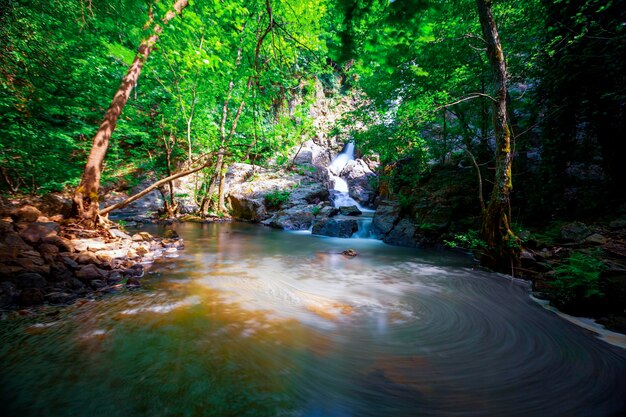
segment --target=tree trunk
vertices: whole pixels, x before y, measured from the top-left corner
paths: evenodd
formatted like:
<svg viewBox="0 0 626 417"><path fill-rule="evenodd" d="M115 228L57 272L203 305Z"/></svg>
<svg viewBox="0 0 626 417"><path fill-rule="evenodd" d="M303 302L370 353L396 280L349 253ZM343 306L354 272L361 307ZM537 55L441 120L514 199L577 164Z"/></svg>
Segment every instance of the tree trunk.
<svg viewBox="0 0 626 417"><path fill-rule="evenodd" d="M488 203L483 215L482 235L487 245L487 249L483 261L488 266L495 270L510 271L519 264L519 241L511 229L510 202L510 194L512 187L511 167L512 163L511 140L507 108L507 71L505 59L491 8L491 0L476 0L483 36L487 45L487 55L492 68L496 92L493 113L494 132L496 141L495 160L496 164L494 186Z"/></svg>
<svg viewBox="0 0 626 417"><path fill-rule="evenodd" d="M163 28L156 24L153 29L153 33L146 39L140 45L135 58L112 101L95 136L85 169L82 175L80 183L74 194L73 201L73 215L86 220L94 225L97 219L99 207L99 189L104 159L108 148L111 135L133 88L136 84L144 63L148 58ZM188 0L177 0L173 7L162 20L165 25L188 5Z"/></svg>

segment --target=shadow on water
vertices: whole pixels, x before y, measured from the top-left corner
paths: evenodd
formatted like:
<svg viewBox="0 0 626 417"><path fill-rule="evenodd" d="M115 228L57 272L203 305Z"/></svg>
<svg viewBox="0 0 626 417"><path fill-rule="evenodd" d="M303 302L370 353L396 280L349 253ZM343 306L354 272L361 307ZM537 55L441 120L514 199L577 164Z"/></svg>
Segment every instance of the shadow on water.
<svg viewBox="0 0 626 417"><path fill-rule="evenodd" d="M185 238L186 250L179 257L157 263L141 291L113 296L64 309L60 317L44 319L22 318L0 322L0 402L4 416L362 416L613 416L626 410L626 351L597 340L591 333L569 323L530 300L527 287L497 275L472 270L467 259L450 253L390 247L374 240L326 238L283 232L242 224L182 224L176 230ZM360 254L352 259L339 253L350 247Z"/></svg>

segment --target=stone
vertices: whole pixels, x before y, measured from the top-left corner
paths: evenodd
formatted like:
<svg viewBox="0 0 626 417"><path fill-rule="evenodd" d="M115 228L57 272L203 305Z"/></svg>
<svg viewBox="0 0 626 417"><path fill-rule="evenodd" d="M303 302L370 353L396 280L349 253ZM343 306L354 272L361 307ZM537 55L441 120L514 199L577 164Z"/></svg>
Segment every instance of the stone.
<svg viewBox="0 0 626 417"><path fill-rule="evenodd" d="M330 219L322 219L315 222L312 229L312 234L332 237L349 238L358 230L358 224L356 220L348 219L337 219L334 218Z"/></svg>
<svg viewBox="0 0 626 417"><path fill-rule="evenodd" d="M419 240L415 238L417 229L415 224L408 219L405 218L400 220L382 240L385 243L396 246L415 247L419 246Z"/></svg>
<svg viewBox="0 0 626 417"><path fill-rule="evenodd" d="M596 245L603 245L607 243L607 238L598 233L594 233L584 239L585 243Z"/></svg>
<svg viewBox="0 0 626 417"><path fill-rule="evenodd" d="M336 208L332 206L325 206L319 211L318 215L322 217L331 217L335 216L339 214L339 209Z"/></svg>
<svg viewBox="0 0 626 417"><path fill-rule="evenodd" d="M17 210L12 217L13 217L16 222L36 222L37 220L42 214L40 210L33 206L25 205Z"/></svg>
<svg viewBox="0 0 626 417"><path fill-rule="evenodd" d="M58 247L61 252L73 252L74 248L70 240L64 238L57 235L48 235L41 240L45 243L54 245Z"/></svg>
<svg viewBox="0 0 626 417"><path fill-rule="evenodd" d="M353 249L347 249L343 251L342 250L342 255L349 257L354 257L358 255L358 253Z"/></svg>
<svg viewBox="0 0 626 417"><path fill-rule="evenodd" d="M39 274L32 272L27 272L20 274L13 279L13 281L18 288L44 288L48 283L44 277Z"/></svg>
<svg viewBox="0 0 626 417"><path fill-rule="evenodd" d="M565 242L579 242L583 240L592 233L588 226L581 222L574 222L563 225L561 228L560 233L561 240Z"/></svg>
<svg viewBox="0 0 626 417"><path fill-rule="evenodd" d="M152 240L152 236L149 233L145 232L139 232L131 236L133 241L138 242L144 241L148 241Z"/></svg>
<svg viewBox="0 0 626 417"><path fill-rule="evenodd" d="M174 239L179 238L179 236L177 232L175 230L171 229L166 229L168 230L165 230L162 236L163 238L168 239Z"/></svg>
<svg viewBox="0 0 626 417"><path fill-rule="evenodd" d="M95 253L87 251L83 251L85 252L80 252L76 257L75 259L77 263L82 264L101 264L101 262L98 258L98 257Z"/></svg>
<svg viewBox="0 0 626 417"><path fill-rule="evenodd" d="M57 282L62 282L72 280L73 276L72 272L67 269L63 263L57 263L56 265L52 266L50 271L49 276L50 281Z"/></svg>
<svg viewBox="0 0 626 417"><path fill-rule="evenodd" d="M271 227L287 230L306 230L310 228L314 220L314 216L312 213L312 206L297 206L286 210L275 213L271 218L261 222Z"/></svg>
<svg viewBox="0 0 626 417"><path fill-rule="evenodd" d="M51 216L56 215L60 215L64 217L69 216L71 211L72 205L72 201L71 199L58 194L50 193L43 196L40 200L38 207L42 212L46 214Z"/></svg>
<svg viewBox="0 0 626 417"><path fill-rule="evenodd" d="M92 264L88 264L83 266L75 272L76 277L83 281L90 281L98 279L106 279L108 275L107 271L99 268Z"/></svg>
<svg viewBox="0 0 626 417"><path fill-rule="evenodd" d="M141 285L140 280L134 277L131 277L127 279L126 286L130 288L135 288L140 286Z"/></svg>
<svg viewBox="0 0 626 417"><path fill-rule="evenodd" d="M13 304L17 301L18 293L16 286L12 282L2 281L0 283L0 307L6 307Z"/></svg>
<svg viewBox="0 0 626 417"><path fill-rule="evenodd" d="M44 299L44 295L41 289L37 288L26 288L21 291L18 301L20 305L25 307L37 305L43 303Z"/></svg>
<svg viewBox="0 0 626 417"><path fill-rule="evenodd" d="M347 163L341 174L342 178L346 180L350 191L349 193L352 198L358 202L365 205L369 205L373 203L376 196L376 182L377 177L371 170L365 161L361 159L356 159Z"/></svg>
<svg viewBox="0 0 626 417"><path fill-rule="evenodd" d="M30 222L32 223L20 224L19 226L21 230L19 232L20 237L25 241L29 243L34 244L38 243L44 239L51 236L56 236L59 229L59 224L52 222Z"/></svg>
<svg viewBox="0 0 626 417"><path fill-rule="evenodd" d="M107 285L107 281L106 280L94 279L96 280L91 280L89 284L92 289L96 290L104 287Z"/></svg>
<svg viewBox="0 0 626 417"><path fill-rule="evenodd" d="M386 200L381 201L376 210L372 222L372 231L376 237L381 238L391 232L395 224L399 221L400 213L400 207L397 202Z"/></svg>
<svg viewBox="0 0 626 417"><path fill-rule="evenodd" d="M112 228L113 229L109 229L109 233L115 238L123 239L124 240L131 239L131 236L121 230Z"/></svg>
<svg viewBox="0 0 626 417"><path fill-rule="evenodd" d="M55 258L59 253L59 249L57 246L49 244L44 243L40 245L39 244L38 250L41 255L47 263L53 263Z"/></svg>
<svg viewBox="0 0 626 417"><path fill-rule="evenodd" d="M362 214L362 213L357 206L354 205L350 206L343 206L339 207L339 210L340 214L350 216L357 216Z"/></svg>
<svg viewBox="0 0 626 417"><path fill-rule="evenodd" d="M136 264L132 265L124 271L124 274L129 277L142 277L144 274L144 269L143 265L139 264Z"/></svg>
<svg viewBox="0 0 626 417"><path fill-rule="evenodd" d="M76 297L76 295L60 291L59 292L55 292L47 294L44 296L46 302L56 305L67 304L74 300Z"/></svg>

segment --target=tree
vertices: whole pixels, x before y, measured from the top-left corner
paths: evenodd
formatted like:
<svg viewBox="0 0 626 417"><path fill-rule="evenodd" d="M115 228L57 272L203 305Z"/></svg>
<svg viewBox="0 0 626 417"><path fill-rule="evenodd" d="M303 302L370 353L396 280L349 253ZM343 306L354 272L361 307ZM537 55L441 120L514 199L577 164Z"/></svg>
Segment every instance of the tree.
<svg viewBox="0 0 626 417"><path fill-rule="evenodd" d="M79 185L74 193L73 202L73 214L79 218L83 219L92 224L96 224L99 208L99 191L104 159L108 148L111 135L133 88L136 84L144 64L154 47L162 30L158 23L153 26L151 35L141 43L134 60L115 95L93 140L92 147ZM177 15L181 14L183 9L188 5L188 0L177 0L173 6L173 10L168 11L162 21L166 24ZM151 10L149 23L152 24L153 16Z"/></svg>
<svg viewBox="0 0 626 417"><path fill-rule="evenodd" d="M518 262L519 242L511 227L510 195L512 187L512 170L511 133L509 125L509 113L507 109L507 86L508 78L505 58L494 18L492 13L491 0L476 0L481 27L487 50L488 59L491 65L496 93L493 99L493 124L495 136L495 160L496 164L494 185L487 206L483 215L482 235L487 245L487 249L484 262L494 269L502 270L506 268L513 268Z"/></svg>

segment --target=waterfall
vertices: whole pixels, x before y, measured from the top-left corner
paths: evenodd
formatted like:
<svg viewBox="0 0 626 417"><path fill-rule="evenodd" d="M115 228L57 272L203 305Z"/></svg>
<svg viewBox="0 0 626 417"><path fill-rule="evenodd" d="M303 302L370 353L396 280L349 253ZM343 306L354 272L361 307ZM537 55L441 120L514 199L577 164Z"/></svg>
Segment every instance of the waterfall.
<svg viewBox="0 0 626 417"><path fill-rule="evenodd" d="M328 171L332 188L330 190L334 207L338 208L346 206L356 206L362 212L357 221L358 227L358 231L354 233L353 238L367 238L371 237L370 231L374 210L368 209L363 207L349 195L349 186L346 180L341 177L342 172L350 161L354 160L354 153L355 147L354 142L351 141L346 144L344 148L331 162L327 169Z"/></svg>

